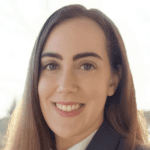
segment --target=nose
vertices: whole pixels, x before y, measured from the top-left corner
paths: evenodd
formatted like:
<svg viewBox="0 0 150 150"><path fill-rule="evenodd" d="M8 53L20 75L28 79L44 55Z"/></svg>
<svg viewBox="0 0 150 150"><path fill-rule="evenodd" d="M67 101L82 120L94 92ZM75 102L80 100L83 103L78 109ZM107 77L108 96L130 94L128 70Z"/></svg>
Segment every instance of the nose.
<svg viewBox="0 0 150 150"><path fill-rule="evenodd" d="M75 93L76 92L78 88L75 80L75 76L71 70L67 69L66 69L60 77L60 80L58 82L58 87L57 92L64 94Z"/></svg>

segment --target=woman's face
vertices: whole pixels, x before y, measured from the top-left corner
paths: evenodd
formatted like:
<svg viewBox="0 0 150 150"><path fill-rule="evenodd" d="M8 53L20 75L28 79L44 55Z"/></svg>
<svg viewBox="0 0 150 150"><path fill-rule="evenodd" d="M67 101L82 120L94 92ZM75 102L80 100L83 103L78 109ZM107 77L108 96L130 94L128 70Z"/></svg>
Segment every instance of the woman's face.
<svg viewBox="0 0 150 150"><path fill-rule="evenodd" d="M106 39L104 34L102 30L98 25L98 24L91 20L86 18L81 18L75 19L67 20L54 28L50 34L47 40L42 53L41 62L41 70L39 82L38 87L38 91L42 113L48 125L55 134L56 138L67 139L71 140L80 141L100 127L103 121L104 112L104 108L107 96L111 96L114 94L117 84L117 75L111 72L109 61L107 54L106 47ZM70 111L71 109L77 107L72 105L68 106L66 102L73 102L81 104L85 104L78 110L74 111ZM63 110L57 110L55 104L56 102L58 105L58 102L64 102ZM93 53L87 57L87 55L80 55L86 53ZM66 108L69 111L65 111Z"/></svg>

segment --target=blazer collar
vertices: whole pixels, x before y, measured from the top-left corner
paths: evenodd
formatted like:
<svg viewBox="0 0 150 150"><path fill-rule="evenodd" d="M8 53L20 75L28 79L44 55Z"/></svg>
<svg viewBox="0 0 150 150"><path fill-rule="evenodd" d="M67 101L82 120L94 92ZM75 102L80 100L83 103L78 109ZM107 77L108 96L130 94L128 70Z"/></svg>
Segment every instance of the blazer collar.
<svg viewBox="0 0 150 150"><path fill-rule="evenodd" d="M99 128L97 132L96 133L87 147L86 150L94 150L92 149L97 150L116 150L118 146L119 142L121 138L121 135L109 124L108 120L105 119L102 124Z"/></svg>

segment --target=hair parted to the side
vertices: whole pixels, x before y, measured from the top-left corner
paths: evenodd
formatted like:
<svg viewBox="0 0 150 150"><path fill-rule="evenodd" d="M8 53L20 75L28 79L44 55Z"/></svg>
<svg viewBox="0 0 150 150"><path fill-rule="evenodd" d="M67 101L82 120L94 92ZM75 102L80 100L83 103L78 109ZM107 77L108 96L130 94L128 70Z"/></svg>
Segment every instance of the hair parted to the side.
<svg viewBox="0 0 150 150"><path fill-rule="evenodd" d="M112 70L118 70L118 65L122 65L122 76L120 82L116 91L114 95L107 98L105 107L104 116L114 128L119 133L126 139L125 150L132 150L138 145L148 146L148 137L145 138L145 135L142 129L142 124L138 118L138 112L136 104L135 93L132 75L130 70L124 43L120 34L117 28L113 22L103 13L99 10L95 9L91 9L87 10L84 6L76 4L74 5L69 5L61 8L52 14L47 20L43 26L37 38L31 55L25 87L24 93L22 99L18 104L11 118L10 124L9 124L6 136L6 145L4 150L47 150L51 148L54 150L56 150L56 143L54 134L47 124L42 114L39 102L38 89L38 84L40 72L40 59L43 48L48 36L54 27L64 21L68 19L80 17L86 17L91 19L98 23L100 27L104 32L107 40L107 50Z"/></svg>

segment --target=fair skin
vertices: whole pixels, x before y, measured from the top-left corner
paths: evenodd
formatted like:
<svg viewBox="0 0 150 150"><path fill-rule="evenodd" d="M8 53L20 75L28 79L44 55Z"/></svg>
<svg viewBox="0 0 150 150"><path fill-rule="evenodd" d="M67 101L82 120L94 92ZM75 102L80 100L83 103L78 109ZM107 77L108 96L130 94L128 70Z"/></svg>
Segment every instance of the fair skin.
<svg viewBox="0 0 150 150"><path fill-rule="evenodd" d="M104 34L102 29L98 25L98 24L91 20L86 18L76 18L74 19L68 20L55 27L50 34L47 40L43 50L42 54L50 52L53 53L57 53L62 56L63 60L53 57L45 57L41 58L41 70L39 82L38 86L38 90L40 102L40 106L45 120L51 130L55 133L56 141L56 146L58 150L65 150L76 144L81 141L88 136L93 132L100 127L103 121L104 111L104 107L106 102L107 96L112 96L117 88L119 81L119 76L117 73L111 72L111 68L109 62L109 60L106 49L106 38ZM53 102L73 102L84 103L85 107L83 111L78 115L74 117L64 117L57 113L54 107ZM102 58L92 57L94 56L84 57L73 61L73 56L84 52L92 52L97 54ZM58 65L47 65L53 62Z"/></svg>

